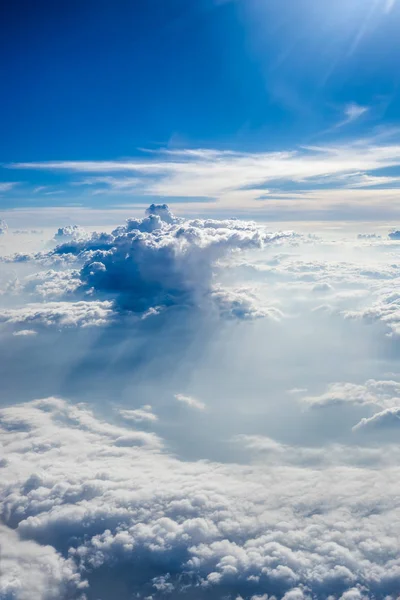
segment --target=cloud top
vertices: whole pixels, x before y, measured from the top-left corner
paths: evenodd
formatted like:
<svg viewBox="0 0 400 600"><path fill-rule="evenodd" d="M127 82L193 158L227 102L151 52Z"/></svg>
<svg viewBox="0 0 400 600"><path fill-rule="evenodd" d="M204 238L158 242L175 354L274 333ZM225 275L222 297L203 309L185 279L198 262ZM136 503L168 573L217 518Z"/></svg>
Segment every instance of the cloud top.
<svg viewBox="0 0 400 600"><path fill-rule="evenodd" d="M267 441L267 449L280 453L280 463L255 466L182 461L162 452L162 444L156 435L104 422L83 405L75 406L56 397L1 409L0 414L0 441L7 457L2 463L0 506L4 534L7 575L1 579L3 597L19 600L49 600L53 597L74 599L86 592L92 598L91 588L102 585L102 600L112 600L121 577L129 587L119 597L126 600L136 593L161 600L167 592L178 598L193 594L198 598L241 597L248 600L259 594L282 599L306 597L321 600L357 597L354 590L362 587L365 598L395 598L400 582L398 511L398 467L383 470L337 466L321 470L285 463L286 451L291 461L297 450ZM20 568L29 562L32 568Z"/></svg>
<svg viewBox="0 0 400 600"><path fill-rule="evenodd" d="M236 318L254 318L279 314L256 305L258 300L242 290L225 290L215 284L215 275L220 261L239 251L262 249L267 244L295 236L291 232L267 233L264 227L247 221L202 219L186 220L174 216L167 205L151 204L143 219L131 218L110 233L87 233L76 227L60 228L54 238L62 242L50 251L23 258L46 264L67 264L75 268L59 270L54 268L28 277L25 281L25 289L36 296L54 301L45 305L30 304L25 307L1 310L0 320L10 323L27 324L36 322L64 324L102 324L120 312L129 312L146 318L172 308L205 310ZM16 256L14 260L19 261L22 257Z"/></svg>

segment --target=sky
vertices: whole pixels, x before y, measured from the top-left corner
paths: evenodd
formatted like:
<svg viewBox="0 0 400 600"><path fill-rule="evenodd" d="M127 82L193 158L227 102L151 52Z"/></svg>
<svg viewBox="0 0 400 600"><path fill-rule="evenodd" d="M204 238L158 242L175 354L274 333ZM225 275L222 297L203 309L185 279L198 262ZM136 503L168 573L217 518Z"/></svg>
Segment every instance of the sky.
<svg viewBox="0 0 400 600"><path fill-rule="evenodd" d="M155 201L179 204L177 210L201 214L211 211L225 215L246 214L261 219L357 219L396 218L399 210L397 198L400 172L398 64L400 48L397 32L400 7L395 0L338 0L334 2L310 0L193 0L167 0L50 3L42 0L34 4L22 1L2 3L1 67L7 88L0 101L0 124L3 143L0 152L0 208L69 207L104 210L122 206L144 207ZM310 168L309 161L320 167Z"/></svg>
<svg viewBox="0 0 400 600"><path fill-rule="evenodd" d="M400 203L399 0L135 0L50 2L17 0L0 4L0 61L4 83L0 101L0 437L0 600L400 600Z"/></svg>

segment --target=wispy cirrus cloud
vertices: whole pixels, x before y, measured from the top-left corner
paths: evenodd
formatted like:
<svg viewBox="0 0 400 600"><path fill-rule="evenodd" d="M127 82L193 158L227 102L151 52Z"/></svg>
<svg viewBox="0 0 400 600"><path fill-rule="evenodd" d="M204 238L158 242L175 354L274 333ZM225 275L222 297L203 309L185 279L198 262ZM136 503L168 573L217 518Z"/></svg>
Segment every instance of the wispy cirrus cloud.
<svg viewBox="0 0 400 600"><path fill-rule="evenodd" d="M378 187L371 202L376 205L386 199L391 209L400 208L397 190L400 179L395 169L400 169L400 143L379 143L375 140L359 140L347 144L308 146L290 151L268 152L239 152L210 149L163 149L129 160L77 161L64 161L13 163L6 166L11 169L61 172L72 186L90 186L91 194L106 193L123 195L130 194L138 197L149 196L175 199L210 200L220 208L247 209L263 209L263 200L271 208L290 209L315 208L317 195L319 211L342 203L356 202L358 206L371 204L369 189ZM349 123L359 118L369 110L365 107L351 103L346 109L343 123ZM339 193L345 193L347 197L335 198ZM381 172L386 169L394 172Z"/></svg>
<svg viewBox="0 0 400 600"><path fill-rule="evenodd" d="M345 126L350 124L356 121L364 115L369 112L369 107L360 105L353 102L348 104L344 107L343 114L343 118L331 129L338 129Z"/></svg>
<svg viewBox="0 0 400 600"><path fill-rule="evenodd" d="M7 192L11 190L16 186L18 185L18 182L0 182L0 193Z"/></svg>

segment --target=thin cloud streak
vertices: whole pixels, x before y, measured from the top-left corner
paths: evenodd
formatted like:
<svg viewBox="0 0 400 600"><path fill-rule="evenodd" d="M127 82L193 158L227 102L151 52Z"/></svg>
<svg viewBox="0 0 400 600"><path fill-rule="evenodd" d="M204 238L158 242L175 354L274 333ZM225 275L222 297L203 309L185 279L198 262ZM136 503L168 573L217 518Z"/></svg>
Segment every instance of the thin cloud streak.
<svg viewBox="0 0 400 600"><path fill-rule="evenodd" d="M314 201L315 192L319 195L323 206L332 194L345 193L346 197L342 201L350 200L349 190L362 190L365 201L370 204L368 189L378 185L385 188L375 191L375 204L384 195L397 195L398 178L395 173L391 177L373 173L379 170L400 167L400 145L394 144L379 145L370 140L362 140L344 145L309 146L294 151L247 153L206 149L161 150L143 159L95 161L62 161L23 163L13 163L6 166L11 169L65 172L73 186L90 186L93 194L111 191L121 194L131 193L137 195L167 198L200 198L213 200L215 206L222 208L260 208L260 201L282 198L308 198ZM364 107L353 105L347 109L348 120L358 119L368 110Z"/></svg>

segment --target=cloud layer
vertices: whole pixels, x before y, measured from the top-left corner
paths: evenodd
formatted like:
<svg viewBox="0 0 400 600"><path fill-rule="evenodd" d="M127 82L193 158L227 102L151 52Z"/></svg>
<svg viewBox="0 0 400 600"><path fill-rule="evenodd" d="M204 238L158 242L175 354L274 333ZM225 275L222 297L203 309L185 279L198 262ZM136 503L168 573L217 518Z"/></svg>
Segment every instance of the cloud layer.
<svg viewBox="0 0 400 600"><path fill-rule="evenodd" d="M346 235L340 230L315 234L269 233L267 227L238 220L180 219L164 205L151 205L144 218L130 219L122 226L93 234L76 227L59 229L58 241L44 242L41 250L7 257L2 262L0 306L0 377L4 391L0 419L0 501L1 529L0 598L7 600L115 600L176 598L221 600L397 600L400 587L399 530L399 340L396 329L400 278L397 241L380 230Z"/></svg>
<svg viewBox="0 0 400 600"><path fill-rule="evenodd" d="M285 452L275 466L243 467L200 462L182 462L160 452L160 442L154 435L106 423L98 419L84 406L73 406L59 399L47 399L1 410L1 443L7 458L2 462L1 496L3 530L6 540L7 579L2 579L3 597L26 600L29 588L33 599L78 598L84 591L88 598L98 597L100 588L102 600L113 599L118 581L122 576L121 600L138 591L140 597L162 598L168 592L175 597L251 597L259 593L282 598L347 598L352 597L395 598L400 582L398 511L398 467L380 470L338 466L323 470L285 465ZM26 555L38 571L22 569ZM40 564L48 564L44 575Z"/></svg>
<svg viewBox="0 0 400 600"><path fill-rule="evenodd" d="M284 216L290 214L302 219L309 214L352 216L358 214L382 216L382 205L387 213L399 214L398 196L399 176L381 174L382 169L398 167L400 163L400 146L391 141L389 132L369 139L360 139L338 144L323 144L277 152L240 152L209 149L161 149L155 152L148 152L132 160L82 161L58 161L31 163L13 163L6 167L22 171L33 170L58 172L65 179L64 186L68 186L69 195L74 194L86 200L101 195L117 195L125 201L127 195L142 199L147 197L183 199L201 209L201 202L207 201L207 210L238 210L269 214L273 212ZM338 126L350 123L364 115L368 109L354 104L346 106L344 119Z"/></svg>

